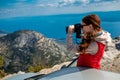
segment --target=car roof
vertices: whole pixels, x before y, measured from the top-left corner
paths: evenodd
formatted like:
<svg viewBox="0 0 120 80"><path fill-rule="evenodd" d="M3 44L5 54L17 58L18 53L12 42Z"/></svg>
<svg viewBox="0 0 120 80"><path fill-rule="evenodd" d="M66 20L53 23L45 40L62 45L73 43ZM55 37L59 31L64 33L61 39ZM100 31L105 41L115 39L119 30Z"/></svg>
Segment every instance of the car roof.
<svg viewBox="0 0 120 80"><path fill-rule="evenodd" d="M120 73L109 72L107 71L100 70L84 67L70 67L68 68L64 68L59 70L46 75L43 74L31 73L22 74L13 76L6 79L4 80L79 80L77 79L82 80L120 80Z"/></svg>
<svg viewBox="0 0 120 80"><path fill-rule="evenodd" d="M110 72L104 71L93 69L89 69L87 70L86 70L79 72L72 73L57 77L49 79L50 80L78 80L76 79L83 80L120 80L120 74Z"/></svg>
<svg viewBox="0 0 120 80"><path fill-rule="evenodd" d="M69 68L60 70L55 72L43 77L43 78L37 80L78 80L76 79L83 80L120 80L120 74L118 73L111 72L105 71L94 69L89 68L81 70L77 67L75 68Z"/></svg>
<svg viewBox="0 0 120 80"><path fill-rule="evenodd" d="M39 77L41 78L37 80L48 80L55 77L62 76L68 74L77 72L82 71L90 68L84 67L67 67L69 68L64 68L49 74L42 77Z"/></svg>
<svg viewBox="0 0 120 80"><path fill-rule="evenodd" d="M17 74L13 76L7 78L4 80L25 80L23 79L28 78L32 76L39 75L36 73L27 73L25 74Z"/></svg>

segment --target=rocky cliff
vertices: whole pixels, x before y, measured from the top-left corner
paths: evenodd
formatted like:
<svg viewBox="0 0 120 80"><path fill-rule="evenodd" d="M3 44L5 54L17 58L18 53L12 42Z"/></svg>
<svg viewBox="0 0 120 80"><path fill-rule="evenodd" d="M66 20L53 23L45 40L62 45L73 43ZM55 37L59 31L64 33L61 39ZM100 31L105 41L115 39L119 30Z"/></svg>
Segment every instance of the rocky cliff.
<svg viewBox="0 0 120 80"><path fill-rule="evenodd" d="M14 72L23 71L27 71L30 66L38 65L47 66L52 66L59 63L64 62L69 60L70 58L66 51L64 46L60 45L51 39L47 38L41 34L37 32L33 31L21 30L23 31L17 31L13 33L6 35L2 37L0 37L0 58L2 58L3 62L0 67L1 68L8 72Z"/></svg>
<svg viewBox="0 0 120 80"><path fill-rule="evenodd" d="M101 64L101 69L104 70L115 72L116 72L120 73L120 37L116 37L114 40L113 38L113 42L111 46L109 46L107 51L105 51L105 53L102 59Z"/></svg>
<svg viewBox="0 0 120 80"><path fill-rule="evenodd" d="M115 37L117 38L113 39L113 43L109 46L108 47L104 54L104 55L101 62L101 70L107 70L108 71L120 73L120 37ZM67 65L71 63L70 62L71 61L66 62L59 64L55 65L51 68L49 68L43 69L38 72L40 74L47 74L55 71L60 69L63 65ZM10 76L17 75L15 74L11 75L9 75L4 78L6 78ZM4 49L4 45L3 48L1 45L1 49L5 50ZM26 31L24 32L28 32L30 31ZM32 31L35 33L37 32ZM41 35L38 33L37 33L37 34ZM54 43L56 44L55 41ZM16 73L19 74L21 73ZM20 31L19 33L21 33ZM0 53L1 55L1 51ZM63 59L62 57L61 59ZM67 56L66 57L67 59Z"/></svg>

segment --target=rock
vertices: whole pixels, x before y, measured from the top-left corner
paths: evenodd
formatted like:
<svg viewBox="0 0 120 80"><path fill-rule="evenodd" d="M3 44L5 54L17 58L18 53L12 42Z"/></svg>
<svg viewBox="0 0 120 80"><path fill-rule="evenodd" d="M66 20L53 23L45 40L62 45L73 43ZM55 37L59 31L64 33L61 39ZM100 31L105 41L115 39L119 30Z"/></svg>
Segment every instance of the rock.
<svg viewBox="0 0 120 80"><path fill-rule="evenodd" d="M113 45L108 47L108 49L109 50L105 51L105 53L101 61L101 69L104 70L115 72L116 72L120 73L120 50L119 52L120 48L120 47L116 46L116 45L120 44L120 40L119 39L115 40L117 41L113 40Z"/></svg>
<svg viewBox="0 0 120 80"><path fill-rule="evenodd" d="M38 65L47 66L52 66L56 64L63 63L61 62L67 61L71 58L70 57L65 48L65 47L55 42L54 40L47 38L41 34L37 32L33 31L25 30L21 30L23 31L17 31L13 33L11 33L5 36L1 37L0 38L0 56L4 56L4 60L3 69L7 72L13 73L16 72L20 71L24 71L26 72L30 66Z"/></svg>
<svg viewBox="0 0 120 80"><path fill-rule="evenodd" d="M70 62L66 62L59 64L54 65L52 68L48 68L40 70L38 73L41 74L46 74L51 73L55 71L60 70L63 65L67 65L71 62L69 61Z"/></svg>

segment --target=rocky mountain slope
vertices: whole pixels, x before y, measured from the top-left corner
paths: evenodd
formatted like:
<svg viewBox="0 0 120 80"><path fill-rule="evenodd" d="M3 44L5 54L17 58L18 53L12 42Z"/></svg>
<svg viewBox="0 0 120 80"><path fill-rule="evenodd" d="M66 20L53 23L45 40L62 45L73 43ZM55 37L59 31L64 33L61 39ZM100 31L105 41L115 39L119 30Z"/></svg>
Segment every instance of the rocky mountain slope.
<svg viewBox="0 0 120 80"><path fill-rule="evenodd" d="M120 73L120 37L115 37L117 38L113 39L113 43L109 46L108 47L104 54L104 55L101 62L101 70L105 70L115 72ZM66 62L64 60L64 63L59 64L55 65L51 68L49 68L43 69L38 72L40 74L47 74L55 71L60 69L63 65L67 65L71 62L70 61ZM10 76L17 75L15 74L11 75L9 75L4 78L6 78ZM2 45L1 47L3 48ZM16 73L19 74L21 73ZM27 32L29 32L28 30ZM22 73L24 73L23 71Z"/></svg>
<svg viewBox="0 0 120 80"><path fill-rule="evenodd" d="M0 58L3 60L1 65L0 68L4 69L7 72L12 72L12 73L20 71L27 71L29 67L37 65L38 66L52 66L56 64L64 62L69 60L70 58L65 49L65 47L57 43L51 39L45 37L41 34L37 32L33 31L21 30L23 31L17 31L15 32L2 37L0 37Z"/></svg>
<svg viewBox="0 0 120 80"><path fill-rule="evenodd" d="M101 69L104 70L115 72L116 72L120 73L120 37L116 37L114 40L113 38L113 42L111 46L109 46L107 51L105 51L105 53L102 59L101 64Z"/></svg>

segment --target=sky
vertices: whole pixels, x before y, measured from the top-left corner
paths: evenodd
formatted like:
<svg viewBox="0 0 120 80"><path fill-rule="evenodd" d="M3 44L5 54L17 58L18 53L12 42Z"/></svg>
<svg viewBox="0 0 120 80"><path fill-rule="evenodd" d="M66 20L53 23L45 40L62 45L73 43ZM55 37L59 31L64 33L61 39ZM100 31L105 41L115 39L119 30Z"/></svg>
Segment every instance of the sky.
<svg viewBox="0 0 120 80"><path fill-rule="evenodd" d="M119 11L120 9L120 0L0 0L0 18L8 18L15 17L32 16L48 15L65 14L72 14L76 13L75 14L88 12L97 11Z"/></svg>

